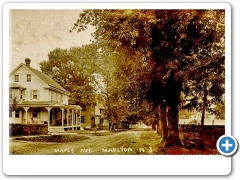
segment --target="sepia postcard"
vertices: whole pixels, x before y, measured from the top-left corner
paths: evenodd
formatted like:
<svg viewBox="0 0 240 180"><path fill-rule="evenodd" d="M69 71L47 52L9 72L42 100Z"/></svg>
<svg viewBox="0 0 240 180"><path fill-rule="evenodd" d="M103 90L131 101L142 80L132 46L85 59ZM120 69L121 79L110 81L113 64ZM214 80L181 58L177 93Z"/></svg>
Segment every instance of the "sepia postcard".
<svg viewBox="0 0 240 180"><path fill-rule="evenodd" d="M172 174L189 174L183 167L179 166L179 162L190 163L192 157L197 162L209 161L206 167L201 167L206 174L228 174L228 168L221 171L211 168L219 162L223 162L227 165L232 162L223 157L219 151L217 144L220 137L231 132L231 85L230 72L231 62L229 49L231 28L231 10L229 5L222 3L210 4L172 3L127 3L93 3L95 8L91 8L91 3L67 4L60 3L50 9L46 4L22 4L16 8L17 3L9 3L4 8L4 22L8 26L3 30L9 35L5 38L6 50L4 54L6 67L7 93L5 99L9 106L5 107L5 142L8 147L4 151L9 162L6 167L15 159L28 162L32 159L39 161L50 161L54 163L54 167L51 172L43 171L48 175L81 175L120 174L116 169L108 173L105 165L94 172L90 172L90 168L84 172L75 170L90 166L98 169L100 162L104 164L110 163L120 167L119 162L124 163L127 170L135 167L133 171L126 170L125 175L162 174L171 174L167 167L177 168ZM164 172L153 171L141 172L140 161L151 164L155 161L163 161L162 167ZM7 174L40 174L36 168L30 172L7 168ZM67 172L56 170L61 168L62 160L65 165L72 162L78 163L72 168L68 168ZM189 167L192 174L198 174L198 168ZM193 163L198 166L202 163Z"/></svg>

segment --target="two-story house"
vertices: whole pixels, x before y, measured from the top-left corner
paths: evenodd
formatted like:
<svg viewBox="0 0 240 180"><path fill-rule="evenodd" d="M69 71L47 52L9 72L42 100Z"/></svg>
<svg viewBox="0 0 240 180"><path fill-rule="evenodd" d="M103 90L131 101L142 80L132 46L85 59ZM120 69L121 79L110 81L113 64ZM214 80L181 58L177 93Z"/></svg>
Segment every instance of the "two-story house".
<svg viewBox="0 0 240 180"><path fill-rule="evenodd" d="M51 131L51 129L58 127L67 128L81 128L81 107L78 105L69 105L68 103L69 93L59 84L51 78L45 74L31 67L30 64L31 60L27 57L25 60L26 65L22 63L18 66L10 73L9 78L9 93L10 103L16 102L17 108L13 109L9 108L10 123L33 124L48 124L48 130Z"/></svg>
<svg viewBox="0 0 240 180"><path fill-rule="evenodd" d="M92 127L99 126L97 127L107 126L108 124L109 123L105 120L104 111L105 109L103 105L99 103L95 103L97 104L85 105L81 105L82 109L81 116L81 123L83 127Z"/></svg>

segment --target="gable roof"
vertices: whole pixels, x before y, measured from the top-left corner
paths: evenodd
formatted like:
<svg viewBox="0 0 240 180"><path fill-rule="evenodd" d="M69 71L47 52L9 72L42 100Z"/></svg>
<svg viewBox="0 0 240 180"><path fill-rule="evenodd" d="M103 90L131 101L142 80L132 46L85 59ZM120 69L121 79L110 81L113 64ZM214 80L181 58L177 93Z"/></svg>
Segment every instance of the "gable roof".
<svg viewBox="0 0 240 180"><path fill-rule="evenodd" d="M25 66L29 69L35 74L42 80L47 84L50 86L54 87L63 91L66 91L62 86L47 75L33 68Z"/></svg>
<svg viewBox="0 0 240 180"><path fill-rule="evenodd" d="M58 83L50 77L47 75L31 67L25 65L25 64L22 63L10 73L10 75L14 73L16 71L22 66L23 66L28 69L32 72L39 78L44 82L50 86L60 90L63 91L65 91L67 94L67 91Z"/></svg>

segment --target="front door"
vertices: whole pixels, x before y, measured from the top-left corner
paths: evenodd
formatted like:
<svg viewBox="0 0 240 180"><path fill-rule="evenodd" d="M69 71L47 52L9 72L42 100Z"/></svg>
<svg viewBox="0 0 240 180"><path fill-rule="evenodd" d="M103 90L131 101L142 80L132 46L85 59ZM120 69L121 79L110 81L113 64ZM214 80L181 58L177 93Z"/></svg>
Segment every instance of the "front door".
<svg viewBox="0 0 240 180"><path fill-rule="evenodd" d="M52 110L50 110L50 126L52 123Z"/></svg>
<svg viewBox="0 0 240 180"><path fill-rule="evenodd" d="M91 117L92 128L93 127L97 126L96 125L95 122L95 117Z"/></svg>

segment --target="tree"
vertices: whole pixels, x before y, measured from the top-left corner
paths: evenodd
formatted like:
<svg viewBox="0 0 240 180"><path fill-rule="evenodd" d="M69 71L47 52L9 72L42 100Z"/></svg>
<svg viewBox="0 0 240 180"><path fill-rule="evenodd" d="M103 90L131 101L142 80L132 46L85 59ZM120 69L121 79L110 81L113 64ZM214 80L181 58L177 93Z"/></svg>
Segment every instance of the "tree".
<svg viewBox="0 0 240 180"><path fill-rule="evenodd" d="M13 112L11 111L15 111L19 108L18 105L19 99L18 101L17 96L12 97L14 98L9 99L9 109L11 114Z"/></svg>
<svg viewBox="0 0 240 180"><path fill-rule="evenodd" d="M43 73L47 74L57 82L63 87L70 92L70 96L69 100L70 104L91 104L96 102L97 94L98 79L97 72L98 74L97 55L97 49L95 45L91 44L92 45L87 45L80 47L73 47L68 50L64 49L57 48L52 51L48 54L48 61L43 61L40 63L40 67Z"/></svg>
<svg viewBox="0 0 240 180"><path fill-rule="evenodd" d="M221 119L225 120L225 103L217 103L215 109L214 107L216 116L217 119Z"/></svg>
<svg viewBox="0 0 240 180"><path fill-rule="evenodd" d="M199 67L204 67L207 60L201 61L197 58L204 52L208 51L211 44L213 47L222 41L224 42L224 34L218 33L223 29L218 29L218 26L208 26L207 22L214 25L213 20L217 20L224 23L224 11L218 10L213 11L211 10L85 10L79 17L73 28L79 31L85 30L88 23L96 27L96 31L94 35L97 44L101 47L107 46L115 48L121 47L140 54L145 63L151 68L143 77L139 87L144 87L146 93L142 97L153 103L153 107L159 107L161 121L163 132L163 141L168 145L181 145L178 130L178 113L180 101L180 95L185 83L191 75L198 72L195 66L191 65L199 62ZM169 117L168 121L170 126L171 134L168 133L166 124L167 116ZM217 49L213 48L212 52L218 54ZM219 59L214 60L218 61L224 60L224 56ZM209 72L214 69L209 69ZM220 36L215 36L217 34Z"/></svg>
<svg viewBox="0 0 240 180"><path fill-rule="evenodd" d="M122 120L127 120L132 122L136 121L136 115L138 114L136 111L136 106L138 95L137 91L135 91L136 87L138 84L137 78L144 68L145 67L139 66L139 61L137 61L138 55L128 50L123 48L113 49L110 47L105 46L104 49L102 47L101 49L99 57L101 73L103 81L103 85L101 91L102 96L105 103L106 110L105 114L108 120L115 123L115 124L119 124Z"/></svg>
<svg viewBox="0 0 240 180"><path fill-rule="evenodd" d="M202 134L203 132L204 121L205 115L205 111L209 112L214 113L213 106L217 103L223 103L222 101L225 90L224 84L225 82L225 45L224 40L225 36L224 31L225 33L224 11L217 11L209 10L204 13L201 22L198 26L202 26L200 33L205 35L198 39L199 46L193 50L195 55L189 58L194 62L190 64L193 70L188 78L188 81L185 81L185 95L187 95L189 99L189 102L186 106L189 108L195 108L202 112L201 123Z"/></svg>

